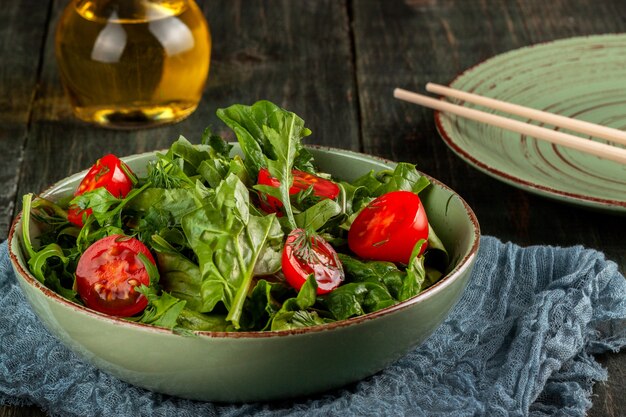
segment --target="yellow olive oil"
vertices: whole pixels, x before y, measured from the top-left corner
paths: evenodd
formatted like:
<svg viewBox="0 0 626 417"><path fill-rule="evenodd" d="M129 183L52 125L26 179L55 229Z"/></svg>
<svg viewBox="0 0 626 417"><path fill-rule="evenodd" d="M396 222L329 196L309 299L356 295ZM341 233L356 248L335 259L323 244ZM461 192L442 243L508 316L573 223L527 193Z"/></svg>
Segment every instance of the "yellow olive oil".
<svg viewBox="0 0 626 417"><path fill-rule="evenodd" d="M200 101L209 70L211 43L209 28L201 11L193 0L73 0L66 8L57 27L56 40L56 54L62 80L76 116L82 120L113 128L137 128L178 121L192 113Z"/></svg>

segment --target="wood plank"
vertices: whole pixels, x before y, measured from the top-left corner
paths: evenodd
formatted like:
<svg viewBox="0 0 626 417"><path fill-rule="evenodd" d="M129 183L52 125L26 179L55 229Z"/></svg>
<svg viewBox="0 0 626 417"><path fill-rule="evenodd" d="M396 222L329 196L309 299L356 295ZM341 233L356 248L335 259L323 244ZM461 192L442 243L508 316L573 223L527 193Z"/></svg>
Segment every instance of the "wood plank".
<svg viewBox="0 0 626 417"><path fill-rule="evenodd" d="M620 232L626 225L626 217L613 217L607 222L603 216L590 216L588 211L537 197L503 184L486 176L465 164L446 147L437 135L431 110L392 99L391 91L396 86L419 90L429 81L446 84L462 71L496 54L530 44L569 36L620 31L624 27L619 14L623 7L618 1L598 3L592 0L576 2L558 1L548 3L538 0L523 2L496 0L477 2L457 2L450 0L431 2L418 1L396 2L392 8L378 1L359 1L354 10L354 21L357 74L364 148L366 152L394 159L410 159L422 170L434 176L461 193L476 210L486 234L496 234L503 239L525 244L538 243L568 245L581 244L601 250L618 263L623 273L626 269L626 257ZM553 227L545 227L544 218L554 219Z"/></svg>
<svg viewBox="0 0 626 417"><path fill-rule="evenodd" d="M21 407L13 406L0 406L0 417L44 417L48 415L39 408L35 406L25 406Z"/></svg>
<svg viewBox="0 0 626 417"><path fill-rule="evenodd" d="M73 116L58 79L53 53L53 39L49 37L45 50L45 60L40 98L35 103L32 126L25 155L25 171L20 183L19 194L38 191L55 181L89 166L105 152L126 155L166 147L180 134L197 143L204 128L210 124L219 132L224 133L223 125L214 115L216 109L235 103L251 103L259 99L268 99L302 116L314 133L307 142L353 149L358 148L358 125L356 105L352 100L355 88L345 4L330 0L321 3L298 5L288 1L246 3L223 1L204 1L201 5L211 27L214 45L209 81L199 109L187 119L175 125L138 131L120 131L100 129L78 122ZM55 0L54 24L66 2ZM330 43L334 48L325 48ZM304 13L308 19L300 18Z"/></svg>
<svg viewBox="0 0 626 417"><path fill-rule="evenodd" d="M572 36L623 31L624 4L620 1L597 2L593 0L546 2L542 0L515 1L511 0L458 1L450 0L427 1L415 0L385 2L362 0L354 3L352 8L357 75L364 148L366 152L397 160L406 160L417 164L418 168L443 181L461 194L476 211L483 233L523 245L546 244L565 246L580 244L600 250L617 263L622 273L626 272L626 253L624 249L623 232L626 228L626 217L598 214L538 197L506 185L479 172L463 162L446 147L437 134L431 110L399 102L392 98L392 89L397 86L421 91L427 81L447 84L460 72L496 54L530 44ZM607 354L603 360L610 374L608 383L596 385L590 416L626 415L625 381L626 351L618 354Z"/></svg>
<svg viewBox="0 0 626 417"><path fill-rule="evenodd" d="M0 8L0 81L0 150L0 184L4 184L0 189L0 240L5 238L11 223L16 195L16 180L19 174L33 101L36 91L40 61L40 50L46 34L49 11L48 3L52 0L21 0L8 2ZM23 15L29 16L26 20Z"/></svg>
<svg viewBox="0 0 626 417"><path fill-rule="evenodd" d="M98 129L77 121L73 116L60 84L54 58L52 31L67 1L55 0L51 28L45 47L41 89L34 106L31 125L23 159L23 170L18 188L18 195L40 191L53 182L89 166L99 157L108 152L124 155L167 147L181 133L193 142L198 142L202 131L208 125L213 125L219 133L224 131L214 113L216 109L235 103L251 103L259 99L268 99L302 116L313 133L307 142L358 150L359 142L357 107L353 98L356 94L346 3L333 0L303 3L288 1L258 1L253 4L226 0L199 2L211 26L214 46L209 79L201 104L196 112L183 122L170 126L129 132ZM46 415L36 407L0 407L0 417L28 416L32 417ZM7 183L15 184L14 173L6 173ZM0 236L6 236L6 232L0 229Z"/></svg>

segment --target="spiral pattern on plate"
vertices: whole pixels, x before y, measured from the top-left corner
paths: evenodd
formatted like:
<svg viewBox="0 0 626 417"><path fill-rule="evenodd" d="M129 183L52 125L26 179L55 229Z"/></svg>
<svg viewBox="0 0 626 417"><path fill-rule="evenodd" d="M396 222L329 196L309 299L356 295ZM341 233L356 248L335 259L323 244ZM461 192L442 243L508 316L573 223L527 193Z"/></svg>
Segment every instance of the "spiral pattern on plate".
<svg viewBox="0 0 626 417"><path fill-rule="evenodd" d="M464 72L451 83L451 87L481 95L619 129L626 130L626 35L619 34L571 38L522 48L493 57ZM584 206L626 213L626 165L555 145L530 137L452 115L437 112L435 116L438 130L447 145L464 160L486 173L507 183L541 195ZM466 106L549 128L559 130L555 127L471 104L465 102ZM605 141L562 129L566 132L601 142Z"/></svg>

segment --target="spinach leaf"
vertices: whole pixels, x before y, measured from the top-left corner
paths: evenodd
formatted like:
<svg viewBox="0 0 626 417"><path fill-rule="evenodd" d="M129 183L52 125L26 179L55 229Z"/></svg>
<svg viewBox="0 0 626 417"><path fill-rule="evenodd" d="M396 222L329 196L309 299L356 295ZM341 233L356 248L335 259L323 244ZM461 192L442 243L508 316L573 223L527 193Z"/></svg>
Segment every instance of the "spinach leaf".
<svg viewBox="0 0 626 417"><path fill-rule="evenodd" d="M278 300L290 290L283 282L270 282L264 279L260 279L257 283L252 291L250 296L246 303L246 327L251 330L268 330L272 317L281 309L282 303Z"/></svg>
<svg viewBox="0 0 626 417"><path fill-rule="evenodd" d="M209 146L212 159L213 158L217 157L224 158L229 158L233 145L227 142L220 136L213 133L211 127L207 127L203 132L201 140L201 144Z"/></svg>
<svg viewBox="0 0 626 417"><path fill-rule="evenodd" d="M253 177L257 177L260 169L267 167L270 174L280 182L280 187L259 186L254 188L279 199L284 204L287 220L291 228L296 228L289 200L289 189L293 180L291 171L296 161L305 166L310 163L309 153L303 150L301 139L311 133L309 129L304 127L304 121L296 115L281 108L267 101L258 101L251 106L235 105L217 111L218 117L234 130L245 157L245 164L248 171Z"/></svg>
<svg viewBox="0 0 626 417"><path fill-rule="evenodd" d="M208 184L212 188L219 186L220 182L226 178L233 172L244 184L249 185L251 181L249 174L241 157L237 155L231 158L230 153L233 146L225 141L220 136L214 135L208 127L204 132L202 142L208 146L209 153L210 157L201 161L197 167L197 171Z"/></svg>
<svg viewBox="0 0 626 417"><path fill-rule="evenodd" d="M214 198L206 205L182 217L182 227L191 247L198 259L202 279L201 290L206 308L210 310L219 302L223 302L229 313L226 318L235 328L239 328L243 306L251 284L255 266L258 260L264 258L263 250L273 250L273 245L267 245L267 242L282 238L282 231L274 215L260 217L249 214L249 193L245 186L235 175L230 175L216 190Z"/></svg>
<svg viewBox="0 0 626 417"><path fill-rule="evenodd" d="M212 156L210 150L213 149L206 145L192 145L187 139L181 136L171 146L167 154L168 160L181 159L184 161L182 167L185 174L194 176L197 171L200 164L204 161L210 159L216 155L214 151Z"/></svg>
<svg viewBox="0 0 626 417"><path fill-rule="evenodd" d="M294 217L297 227L312 231L317 231L326 225L329 220L341 214L342 212L341 208L338 203L333 200L325 199L320 201L303 212L296 214Z"/></svg>
<svg viewBox="0 0 626 417"><path fill-rule="evenodd" d="M316 311L308 310L315 304L316 300L317 284L313 275L310 275L299 291L296 297L287 299L283 304L279 311L275 314L272 320L271 327L272 331L293 329L295 328L312 326L326 323L329 321L320 317Z"/></svg>
<svg viewBox="0 0 626 417"><path fill-rule="evenodd" d="M263 130L263 127L269 124L270 115L275 112L282 111L279 107L267 101L259 101L251 106L241 105L233 105L227 108L217 110L216 115L234 131L245 157L245 162L248 169L256 178L258 171L265 166L265 154L275 157L270 146Z"/></svg>
<svg viewBox="0 0 626 417"><path fill-rule="evenodd" d="M268 101L263 100L257 102L250 106L236 104L226 108L217 110L217 116L235 132L245 157L245 162L250 174L256 178L260 169L266 166L266 157L273 160L278 158L268 137L268 130L281 131L284 117L294 117L296 129L293 133L300 138L310 135L310 130L304 127L304 122L296 115L283 109ZM298 145L296 163L296 167L304 171L311 172L311 154Z"/></svg>
<svg viewBox="0 0 626 417"><path fill-rule="evenodd" d="M352 216L356 213L368 203L373 200L367 187L362 185L358 186L345 182L339 182L338 185L340 187L339 202L343 212L348 216Z"/></svg>
<svg viewBox="0 0 626 417"><path fill-rule="evenodd" d="M204 298L201 290L202 280L199 266L194 263L174 249L166 240L159 236L155 235L152 238L152 247L155 252L160 273L160 284L162 288L176 298L186 301L186 308L198 312L207 312L211 310L216 302L208 298Z"/></svg>
<svg viewBox="0 0 626 417"><path fill-rule="evenodd" d="M399 300L401 289L406 276L406 272L400 270L393 262L377 261L363 261L352 257L348 255L339 253L338 255L346 274L346 281L355 282L373 282L382 284L394 299Z"/></svg>
<svg viewBox="0 0 626 417"><path fill-rule="evenodd" d="M336 320L341 320L379 310L398 303L391 295L385 286L379 283L370 281L364 282L353 282L342 285L331 292L321 297L323 303L333 315Z"/></svg>
<svg viewBox="0 0 626 417"><path fill-rule="evenodd" d="M215 188L220 184L222 180L226 178L230 172L229 169L231 165L222 160L218 159L211 159L209 160L205 160L201 162L198 168L198 172L202 177L209 185L210 187Z"/></svg>
<svg viewBox="0 0 626 417"><path fill-rule="evenodd" d="M180 313L178 317L178 325L182 328L194 331L233 331L235 330L230 323L226 320L224 315L216 314L205 314L196 312L185 308Z"/></svg>
<svg viewBox="0 0 626 417"><path fill-rule="evenodd" d="M127 204L127 209L139 212L146 212L153 210L160 213L167 218L169 223L176 224L183 215L199 207L202 203L195 198L194 189L183 188L168 189L155 187L146 189L135 197L132 201Z"/></svg>
<svg viewBox="0 0 626 417"><path fill-rule="evenodd" d="M429 273L429 268L425 268L425 255L418 256L424 240L420 240L415 246L412 253L408 264L405 270L400 270L394 263L379 261L362 261L345 254L338 254L339 258L342 263L346 276L347 281L360 283L367 282L377 283L383 286L394 299L398 301L403 301L418 294L429 285L432 285L431 279L437 277L435 268Z"/></svg>
<svg viewBox="0 0 626 417"><path fill-rule="evenodd" d="M316 311L298 310L297 311L287 312L276 316L272 322L271 330L274 331L295 329L297 328L308 327L325 324L334 320L322 318Z"/></svg>

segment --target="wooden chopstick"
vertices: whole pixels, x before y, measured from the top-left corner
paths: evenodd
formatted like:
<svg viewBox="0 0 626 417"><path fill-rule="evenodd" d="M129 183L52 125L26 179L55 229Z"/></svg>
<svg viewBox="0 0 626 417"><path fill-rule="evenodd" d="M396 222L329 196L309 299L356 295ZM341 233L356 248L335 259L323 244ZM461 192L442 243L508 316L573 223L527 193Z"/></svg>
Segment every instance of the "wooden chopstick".
<svg viewBox="0 0 626 417"><path fill-rule="evenodd" d="M626 149L602 143L546 128L522 122L497 115L462 106L402 89L395 88L393 97L409 102L477 121L547 141L554 144L574 149L579 151L623 164L626 164Z"/></svg>
<svg viewBox="0 0 626 417"><path fill-rule="evenodd" d="M626 131L616 129L592 123L522 106L486 97L452 88L434 83L426 83L426 90L433 93L455 98L468 102L534 120L550 124L558 127L565 128L584 134L622 144L626 144Z"/></svg>

